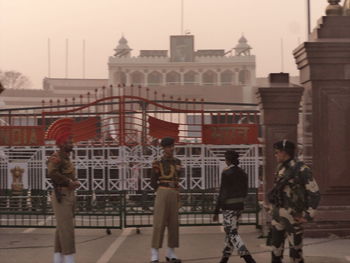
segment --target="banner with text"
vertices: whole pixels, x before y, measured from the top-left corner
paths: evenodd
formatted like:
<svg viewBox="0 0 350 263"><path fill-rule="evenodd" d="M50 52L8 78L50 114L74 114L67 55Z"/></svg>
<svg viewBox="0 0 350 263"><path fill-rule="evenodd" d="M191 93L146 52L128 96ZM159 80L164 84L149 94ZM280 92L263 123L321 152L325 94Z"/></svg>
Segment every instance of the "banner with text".
<svg viewBox="0 0 350 263"><path fill-rule="evenodd" d="M254 124L204 124L202 132L203 140L203 144L229 145L232 144L259 144L258 137L258 125Z"/></svg>
<svg viewBox="0 0 350 263"><path fill-rule="evenodd" d="M44 129L40 126L0 126L0 146L37 146L44 145Z"/></svg>

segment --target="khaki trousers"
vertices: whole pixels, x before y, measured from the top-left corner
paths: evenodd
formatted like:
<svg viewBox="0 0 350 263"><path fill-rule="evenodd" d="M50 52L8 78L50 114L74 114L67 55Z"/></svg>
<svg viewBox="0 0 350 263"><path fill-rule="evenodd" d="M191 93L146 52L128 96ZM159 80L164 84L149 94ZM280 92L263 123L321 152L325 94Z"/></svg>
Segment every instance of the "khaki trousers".
<svg viewBox="0 0 350 263"><path fill-rule="evenodd" d="M179 247L179 233L178 210L178 191L174 189L159 187L156 193L155 205L154 206L153 228L152 243L152 247L157 249L162 247L165 229L167 226L168 234L168 248L174 248Z"/></svg>
<svg viewBox="0 0 350 263"><path fill-rule="evenodd" d="M52 204L56 219L55 245L54 248L56 253L61 253L65 255L72 254L76 253L75 246L74 223L75 197L74 191L69 190L64 187L61 191L63 196L61 202L57 202L57 200L54 191L52 197Z"/></svg>

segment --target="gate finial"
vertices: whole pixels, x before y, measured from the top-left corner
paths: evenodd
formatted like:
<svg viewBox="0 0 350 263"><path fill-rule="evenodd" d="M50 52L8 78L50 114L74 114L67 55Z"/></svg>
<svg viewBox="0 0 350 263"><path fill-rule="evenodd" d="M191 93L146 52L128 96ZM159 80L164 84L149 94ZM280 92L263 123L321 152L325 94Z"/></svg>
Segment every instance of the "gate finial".
<svg viewBox="0 0 350 263"><path fill-rule="evenodd" d="M329 16L341 16L343 13L343 9L339 4L340 0L328 0L329 5L328 6L326 9L326 15Z"/></svg>

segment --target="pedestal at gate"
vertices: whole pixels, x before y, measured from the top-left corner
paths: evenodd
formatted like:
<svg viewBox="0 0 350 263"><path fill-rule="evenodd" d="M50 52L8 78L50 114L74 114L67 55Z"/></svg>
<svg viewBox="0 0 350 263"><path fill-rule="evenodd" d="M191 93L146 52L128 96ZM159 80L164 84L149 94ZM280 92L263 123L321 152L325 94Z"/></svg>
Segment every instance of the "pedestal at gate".
<svg viewBox="0 0 350 263"><path fill-rule="evenodd" d="M303 136L308 144L306 152L311 158L312 169L321 191L321 204L315 221L306 231L307 235L324 236L329 234L350 235L350 127L350 16L343 16L337 11L330 16L324 16L318 21L318 25L312 34L309 41L302 44L293 52L300 72L302 85L306 88L303 100L303 128Z"/></svg>
<svg viewBox="0 0 350 263"><path fill-rule="evenodd" d="M299 112L301 97L303 93L303 88L299 86L289 83L289 74L285 73L269 74L269 83L264 87L259 87L257 93L261 114L260 120L263 131L263 138L264 174L263 172L264 202L266 199L266 195L273 185L273 184L277 163L274 156L273 144L278 141L286 139L297 143L298 116ZM266 222L265 217L263 214L263 226Z"/></svg>

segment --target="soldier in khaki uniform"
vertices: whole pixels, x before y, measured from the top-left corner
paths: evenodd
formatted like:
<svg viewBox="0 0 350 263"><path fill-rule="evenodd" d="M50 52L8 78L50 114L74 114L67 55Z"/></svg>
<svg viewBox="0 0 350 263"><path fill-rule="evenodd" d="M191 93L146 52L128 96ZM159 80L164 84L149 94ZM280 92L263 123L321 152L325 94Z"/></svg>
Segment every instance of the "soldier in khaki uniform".
<svg viewBox="0 0 350 263"><path fill-rule="evenodd" d="M56 227L54 253L53 263L74 263L75 246L74 233L74 226L75 190L80 185L75 175L75 168L70 159L70 154L73 149L73 141L71 131L69 127L70 119L61 119L52 124L48 130L45 138L54 139L59 149L57 152L53 153L48 162L48 175L52 181L54 189L52 196L52 204L56 219Z"/></svg>
<svg viewBox="0 0 350 263"><path fill-rule="evenodd" d="M162 246L165 228L166 226L168 230L168 246L166 262L181 263L181 260L176 257L174 250L174 248L179 247L179 228L178 215L179 193L179 181L181 170L181 161L174 157L174 147L175 139L168 137L161 139L161 146L163 147L164 153L160 159L154 161L152 167L151 184L156 193L156 196L154 208L153 231L152 241L151 258L151 263L159 263L159 250Z"/></svg>
<svg viewBox="0 0 350 263"><path fill-rule="evenodd" d="M273 189L269 192L268 197L269 201L272 205L272 227L271 231L272 255L271 263L282 263L285 238L288 238L290 250L290 263L304 263L302 250L303 246L303 229L302 224L313 220L315 212L320 200L320 194L318 186L311 173L311 169L302 162L294 159L295 149L295 144L287 140L275 142L274 146L276 159L279 164L277 170Z"/></svg>

